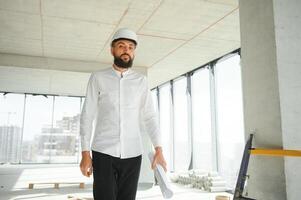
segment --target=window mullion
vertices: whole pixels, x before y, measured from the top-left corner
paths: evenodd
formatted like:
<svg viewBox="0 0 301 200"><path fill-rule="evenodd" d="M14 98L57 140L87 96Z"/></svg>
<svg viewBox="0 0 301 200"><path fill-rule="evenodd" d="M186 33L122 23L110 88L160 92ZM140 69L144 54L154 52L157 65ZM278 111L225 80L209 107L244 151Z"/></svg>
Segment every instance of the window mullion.
<svg viewBox="0 0 301 200"><path fill-rule="evenodd" d="M219 166L219 162L218 141L218 136L217 119L216 94L215 75L214 70L215 64L210 64L209 67L210 88L210 92L211 112L211 117L212 143L212 162L213 170L218 171Z"/></svg>

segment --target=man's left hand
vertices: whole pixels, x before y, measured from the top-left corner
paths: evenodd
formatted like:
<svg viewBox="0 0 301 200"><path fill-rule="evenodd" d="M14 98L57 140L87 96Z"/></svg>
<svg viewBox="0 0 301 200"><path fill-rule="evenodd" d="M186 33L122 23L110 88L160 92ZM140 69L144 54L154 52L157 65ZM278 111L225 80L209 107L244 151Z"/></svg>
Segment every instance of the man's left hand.
<svg viewBox="0 0 301 200"><path fill-rule="evenodd" d="M152 163L152 169L154 169L156 165L157 164L161 165L166 173L167 169L166 166L166 162L163 155L162 151L162 147L156 147L155 150L156 150Z"/></svg>

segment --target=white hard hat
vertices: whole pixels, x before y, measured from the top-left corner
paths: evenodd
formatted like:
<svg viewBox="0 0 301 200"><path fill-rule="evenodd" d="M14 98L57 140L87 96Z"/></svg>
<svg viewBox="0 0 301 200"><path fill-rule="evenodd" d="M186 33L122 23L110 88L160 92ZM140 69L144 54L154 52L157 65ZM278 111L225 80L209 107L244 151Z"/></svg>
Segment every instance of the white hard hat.
<svg viewBox="0 0 301 200"><path fill-rule="evenodd" d="M114 35L113 35L111 44L115 41L119 39L126 39L131 40L137 45L138 43L137 36L135 32L129 29L125 28L120 28L122 29L117 30Z"/></svg>

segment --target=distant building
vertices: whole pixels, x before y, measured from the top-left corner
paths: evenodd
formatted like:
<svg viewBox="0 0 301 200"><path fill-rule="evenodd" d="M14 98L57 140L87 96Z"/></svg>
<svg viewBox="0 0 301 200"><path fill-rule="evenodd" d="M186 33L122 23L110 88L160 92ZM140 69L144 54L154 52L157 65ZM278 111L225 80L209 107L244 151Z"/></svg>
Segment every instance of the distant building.
<svg viewBox="0 0 301 200"><path fill-rule="evenodd" d="M63 117L62 120L56 120L56 127L51 127L48 125L44 126L41 131L41 134L35 136L35 140L37 144L37 154L38 154L36 162L60 162L58 163L64 162L68 163L69 162L77 162L78 146L79 120L80 114L72 117Z"/></svg>
<svg viewBox="0 0 301 200"><path fill-rule="evenodd" d="M0 126L0 163L19 163L20 157L20 153L19 148L21 144L21 128L16 126Z"/></svg>
<svg viewBox="0 0 301 200"><path fill-rule="evenodd" d="M34 142L32 141L23 141L22 144L22 160L20 160L24 163L28 163L36 161L37 153L37 148Z"/></svg>
<svg viewBox="0 0 301 200"><path fill-rule="evenodd" d="M20 154L21 142L21 137L22 131L21 127L13 126L0 126L0 163L19 163L21 160L25 163L44 163L55 162L64 163L77 162L78 157L79 145L79 122L80 114L70 117L64 117L60 120L56 120L56 126L46 125L41 129L41 133L35 136L34 141L24 141L22 144L22 159Z"/></svg>
<svg viewBox="0 0 301 200"><path fill-rule="evenodd" d="M68 132L77 134L79 131L79 126L80 114L78 114L78 115L70 117L63 117L62 120L57 120L56 123L56 127L63 129L66 133L66 131Z"/></svg>

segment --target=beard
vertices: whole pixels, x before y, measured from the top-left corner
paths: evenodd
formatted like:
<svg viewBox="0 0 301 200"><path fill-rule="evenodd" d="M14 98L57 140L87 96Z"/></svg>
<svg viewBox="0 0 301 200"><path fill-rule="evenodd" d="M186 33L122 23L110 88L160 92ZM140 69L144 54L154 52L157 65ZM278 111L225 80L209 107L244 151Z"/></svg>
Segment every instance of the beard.
<svg viewBox="0 0 301 200"><path fill-rule="evenodd" d="M118 66L119 67L124 68L128 68L132 67L133 63L133 58L130 57L131 56L127 54L124 54L120 55L120 57L118 57L114 55L114 64ZM124 61L124 60L120 58L124 55L130 56L129 57L129 60L128 61Z"/></svg>

